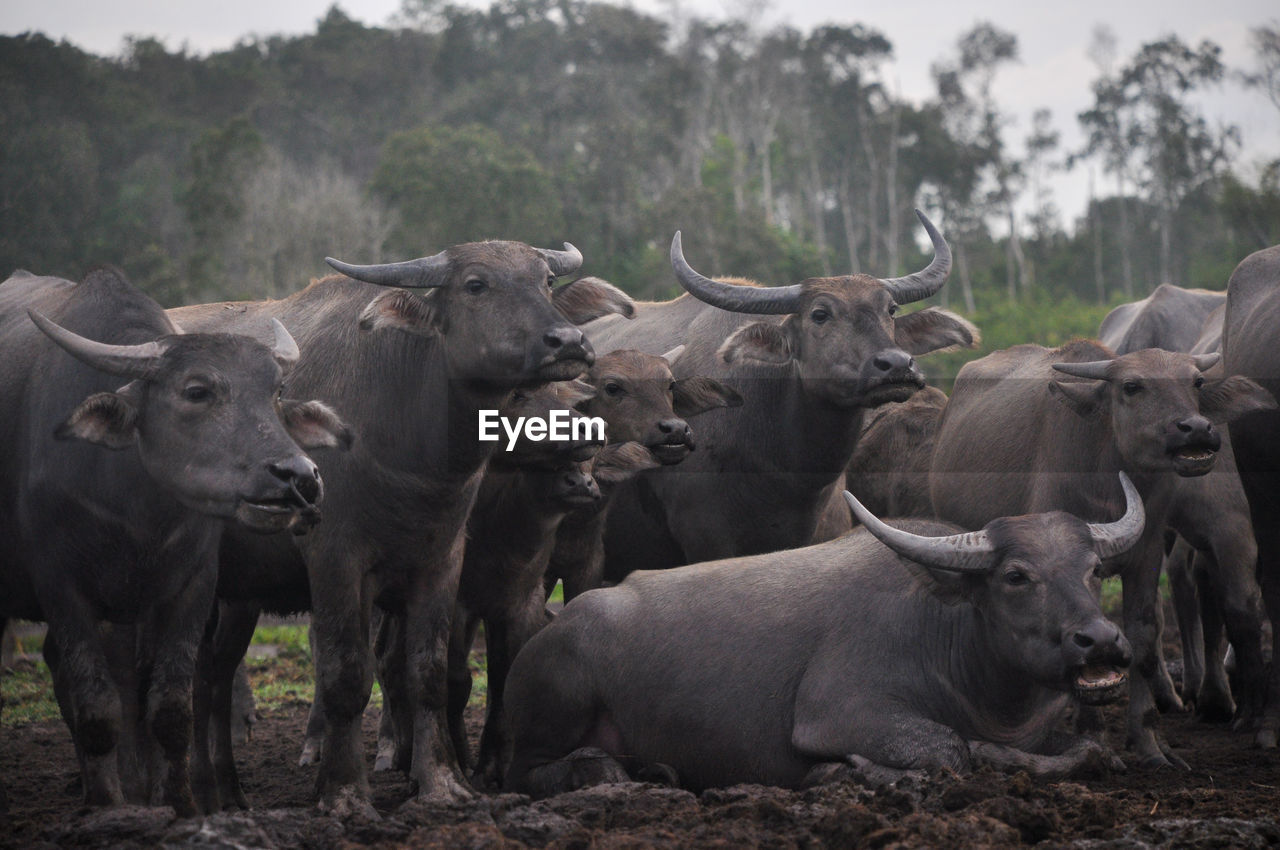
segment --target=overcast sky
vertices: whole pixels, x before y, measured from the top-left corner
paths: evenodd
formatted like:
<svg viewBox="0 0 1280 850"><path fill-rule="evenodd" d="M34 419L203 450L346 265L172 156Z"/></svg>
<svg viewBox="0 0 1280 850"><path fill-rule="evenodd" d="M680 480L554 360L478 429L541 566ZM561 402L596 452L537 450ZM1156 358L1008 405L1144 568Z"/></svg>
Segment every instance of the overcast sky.
<svg viewBox="0 0 1280 850"><path fill-rule="evenodd" d="M1251 68L1256 64L1249 43L1249 28L1264 24L1280 26L1280 7L1272 0L1078 0L1056 4L1023 0L983 0L965 3L930 0L894 0L863 5L840 0L774 0L762 15L766 24L786 23L805 32L822 23L860 23L884 32L895 48L889 77L903 95L916 103L932 95L930 64L953 55L957 36L983 19L1017 35L1021 61L1000 71L994 89L999 104L1015 118L1005 135L1012 150L1020 153L1034 109L1048 107L1066 146L1080 144L1076 114L1090 104L1089 84L1098 74L1087 53L1095 25L1105 24L1118 36L1118 60L1125 63L1142 44L1172 33L1193 44L1207 38L1220 45L1228 67ZM119 54L126 35L155 36L171 50L182 48L200 54L227 48L246 35L301 34L313 31L333 0L220 0L208 3L179 0L4 0L0 5L0 34L13 35L34 29L101 55ZM1280 111L1263 95L1226 84L1203 100L1211 120L1239 125L1245 144L1245 161L1280 158ZM707 17L744 16L747 2L771 2L760 0L632 0L641 11L667 18L682 11ZM386 25L399 9L402 0L341 0L336 4L348 15L370 25ZM1057 201L1068 217L1078 214L1084 204L1086 178L1081 168L1077 174L1056 180ZM487 7L490 0L453 0L463 4Z"/></svg>

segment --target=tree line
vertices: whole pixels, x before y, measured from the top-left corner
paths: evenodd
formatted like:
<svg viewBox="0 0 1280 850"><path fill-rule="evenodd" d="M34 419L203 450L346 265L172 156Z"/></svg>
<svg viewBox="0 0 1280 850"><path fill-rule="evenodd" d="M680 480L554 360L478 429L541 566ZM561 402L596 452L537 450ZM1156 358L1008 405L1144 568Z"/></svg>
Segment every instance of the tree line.
<svg viewBox="0 0 1280 850"><path fill-rule="evenodd" d="M583 250L590 271L643 298L667 297L676 291L665 255L674 229L683 229L689 259L702 271L788 284L809 276L863 271L890 277L924 262L911 209L919 205L934 216L956 251L950 306L1017 325L1033 305L1079 305L1081 333L1105 305L1146 294L1160 282L1221 288L1239 258L1280 240L1280 158L1259 169L1241 162L1238 129L1212 126L1195 105L1195 95L1229 79L1260 87L1280 109L1280 33L1274 25L1254 28L1254 53L1229 67L1219 46L1165 37L1121 58L1108 31L1094 33L1092 106L1076 118L1088 141L1080 150L1065 150L1047 109L1039 112L1016 145L992 82L1018 55L1017 38L993 23L977 23L931 66L936 92L922 104L905 101L885 81L894 46L882 33L861 24L820 26L808 32L741 19L664 21L621 6L583 0L499 0L484 10L434 0L407 0L393 25L369 28L333 6L310 35L247 38L232 49L200 57L139 37L117 57L99 57L35 33L0 38L0 210L0 267L79 278L92 264L115 263L164 304L288 294L325 271L324 255L369 262L422 256L453 243L493 237L557 247L567 239ZM1081 220L1064 223L1048 185L1049 174L1061 168L1089 168L1099 179Z"/></svg>

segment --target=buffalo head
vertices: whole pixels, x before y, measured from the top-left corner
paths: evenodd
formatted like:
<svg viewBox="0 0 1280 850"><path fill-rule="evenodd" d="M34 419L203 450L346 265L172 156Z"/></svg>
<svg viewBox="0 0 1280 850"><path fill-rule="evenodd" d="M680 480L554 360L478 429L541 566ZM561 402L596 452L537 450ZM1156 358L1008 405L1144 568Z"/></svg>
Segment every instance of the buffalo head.
<svg viewBox="0 0 1280 850"><path fill-rule="evenodd" d="M1250 379L1238 376L1213 381L1203 373L1218 363L1220 354L1194 355L1147 348L1108 360L1053 364L1053 369L1086 381L1051 381L1049 391L1082 416L1108 416L1118 451L1131 469L1158 472L1170 470L1187 477L1204 475L1212 469L1222 439L1214 424L1223 424L1253 411L1275 408L1276 404L1271 394Z"/></svg>
<svg viewBox="0 0 1280 850"><path fill-rule="evenodd" d="M676 380L670 367L684 346L660 356L629 349L619 350L599 357L583 379L594 389L593 395L579 405L579 409L591 416L598 416L607 423L610 442L638 442L646 447L660 464L674 464L684 459L695 447L693 432L685 419L714 408L741 406L742 398L736 391L709 377L696 376Z"/></svg>
<svg viewBox="0 0 1280 850"><path fill-rule="evenodd" d="M363 329L387 327L444 339L453 374L469 378L509 384L564 380L580 375L594 361L594 352L582 331L575 325L612 311L629 315L634 311L629 297L605 282L587 278L556 288L555 278L578 270L583 256L567 242L563 251L538 249L519 242L489 241L454 246L432 256L404 262L359 266L327 258L329 265L352 278L379 285L424 290L420 295L397 289L373 299L360 318Z"/></svg>
<svg viewBox="0 0 1280 850"><path fill-rule="evenodd" d="M1124 473L1119 474L1126 498L1126 513L1113 523L1090 524L1062 511L998 519L979 530L942 537L919 536L886 524L870 513L848 491L844 495L854 513L869 532L902 557L927 569L935 591L967 602L978 608L988 631L990 649L1045 687L1072 692L1083 701L1098 704L1118 698L1133 653L1119 629L1104 616L1099 601L1103 561L1130 549L1142 536L1146 516L1140 495Z"/></svg>
<svg viewBox="0 0 1280 850"><path fill-rule="evenodd" d="M945 240L923 213L916 211L933 244L934 258L925 269L902 278L880 279L861 274L839 277L810 279L794 285L767 288L709 279L695 272L684 259L679 232L671 245L671 262L681 284L698 299L722 309L740 313L786 315L780 322L758 322L743 326L725 341L719 352L726 361L745 359L777 364L795 363L805 387L838 407L870 406L906 399L925 383L913 356L951 346L976 344L978 332L970 323L950 313L932 308L897 318L899 306L927 298L940 290L949 272L952 254Z"/></svg>
<svg viewBox="0 0 1280 850"><path fill-rule="evenodd" d="M135 447L145 472L187 506L200 513L234 519L253 530L272 531L290 528L301 531L316 521L323 489L317 467L300 449L350 446L351 432L332 410L318 401L300 402L281 398L283 377L298 359L298 349L287 329L275 320L275 345L270 348L248 337L225 334L170 334L140 345L112 345L81 337L32 310L29 315L42 332L84 364L130 381L117 391L96 393L82 402L56 430L58 439L77 439L119 450Z"/></svg>

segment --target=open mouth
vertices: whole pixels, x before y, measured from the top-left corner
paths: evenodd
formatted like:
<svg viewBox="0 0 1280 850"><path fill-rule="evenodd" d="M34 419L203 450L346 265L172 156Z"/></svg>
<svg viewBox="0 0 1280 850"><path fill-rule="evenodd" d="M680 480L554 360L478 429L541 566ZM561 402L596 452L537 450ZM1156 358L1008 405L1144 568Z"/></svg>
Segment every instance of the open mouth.
<svg viewBox="0 0 1280 850"><path fill-rule="evenodd" d="M653 456L661 465L668 465L679 463L692 451L692 447L686 443L664 443L646 446Z"/></svg>
<svg viewBox="0 0 1280 850"><path fill-rule="evenodd" d="M1205 474L1211 470L1216 460L1216 450L1203 446L1184 446L1174 450L1170 454L1175 472L1184 477L1192 477Z"/></svg>
<svg viewBox="0 0 1280 850"><path fill-rule="evenodd" d="M918 390L924 385L921 381L909 379L886 381L867 390L862 397L862 404L867 407L875 407L885 403L906 401Z"/></svg>
<svg viewBox="0 0 1280 850"><path fill-rule="evenodd" d="M551 382L571 380L580 376L590 367L593 358L587 357L566 357L546 360L537 367L537 377L541 380Z"/></svg>
<svg viewBox="0 0 1280 850"><path fill-rule="evenodd" d="M303 534L319 521L319 511L314 505L301 505L294 497L253 501L244 498L238 503L235 513L236 520L249 529L263 533L274 533L291 529L295 534Z"/></svg>
<svg viewBox="0 0 1280 850"><path fill-rule="evenodd" d="M1127 681L1127 674L1109 665L1087 664L1080 667L1072 683L1072 689L1076 697L1082 702L1089 705L1099 705L1112 702L1119 698L1123 687Z"/></svg>

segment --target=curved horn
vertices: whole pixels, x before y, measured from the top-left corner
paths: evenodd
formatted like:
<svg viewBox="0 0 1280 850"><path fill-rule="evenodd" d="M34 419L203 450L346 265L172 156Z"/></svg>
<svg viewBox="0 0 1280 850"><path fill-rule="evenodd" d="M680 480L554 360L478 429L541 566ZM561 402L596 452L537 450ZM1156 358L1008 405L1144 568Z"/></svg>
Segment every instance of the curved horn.
<svg viewBox="0 0 1280 850"><path fill-rule="evenodd" d="M897 304L907 304L927 298L939 291L947 279L951 266L952 255L948 244L937 229L922 211L916 208L915 213L925 228L933 246L934 256L929 265L924 269L908 276L886 279L882 279L882 283L888 288Z"/></svg>
<svg viewBox="0 0 1280 850"><path fill-rule="evenodd" d="M1123 471L1119 473L1126 500L1126 512L1120 519L1111 523L1088 525L1098 556L1103 560L1127 551L1135 545L1142 534L1145 523L1144 506L1140 495L1128 476Z"/></svg>
<svg viewBox="0 0 1280 850"><path fill-rule="evenodd" d="M327 264L341 273L358 280L378 285L411 288L428 288L444 285L446 281L445 273L448 266L447 252L443 251L435 255L403 262L371 265L353 265L328 257L324 258Z"/></svg>
<svg viewBox="0 0 1280 850"><path fill-rule="evenodd" d="M1051 368L1069 375L1096 380L1108 380L1108 368L1113 364L1113 360L1104 360L1076 363L1053 363Z"/></svg>
<svg viewBox="0 0 1280 850"><path fill-rule="evenodd" d="M62 348L84 363L109 374L131 378L146 378L152 373L166 347L155 341L134 345L114 345L90 340L62 327L35 310L28 310L28 315L38 328Z"/></svg>
<svg viewBox="0 0 1280 850"><path fill-rule="evenodd" d="M682 253L681 234L678 230L674 235L670 251L670 258L673 269L682 286L701 301L727 311L751 314L783 314L793 312L798 308L802 288L800 284L777 287L761 287L739 286L712 280L694 271L687 263Z"/></svg>
<svg viewBox="0 0 1280 850"><path fill-rule="evenodd" d="M684 351L686 347L683 343L662 354L661 357L667 362L668 366L673 365L675 361L679 358Z"/></svg>
<svg viewBox="0 0 1280 850"><path fill-rule="evenodd" d="M1193 360L1197 368L1202 372L1207 371L1218 363L1221 358L1221 354L1217 352L1200 355L1193 355Z"/></svg>
<svg viewBox="0 0 1280 850"><path fill-rule="evenodd" d="M537 252L547 263L552 274L558 276L571 273L579 269L583 261L583 257L579 250L567 241L564 245L565 250L559 251L548 249L534 248Z"/></svg>
<svg viewBox="0 0 1280 850"><path fill-rule="evenodd" d="M897 554L929 567L958 572L981 572L989 570L994 549L985 531L968 532L942 537L922 536L891 527L874 516L849 491L844 491L844 497L858 520L878 539Z"/></svg>
<svg viewBox="0 0 1280 850"><path fill-rule="evenodd" d="M272 352L277 362L283 369L287 369L296 364L300 357L300 352L296 342L290 333L278 319L273 317L272 324L274 335L274 341Z"/></svg>

